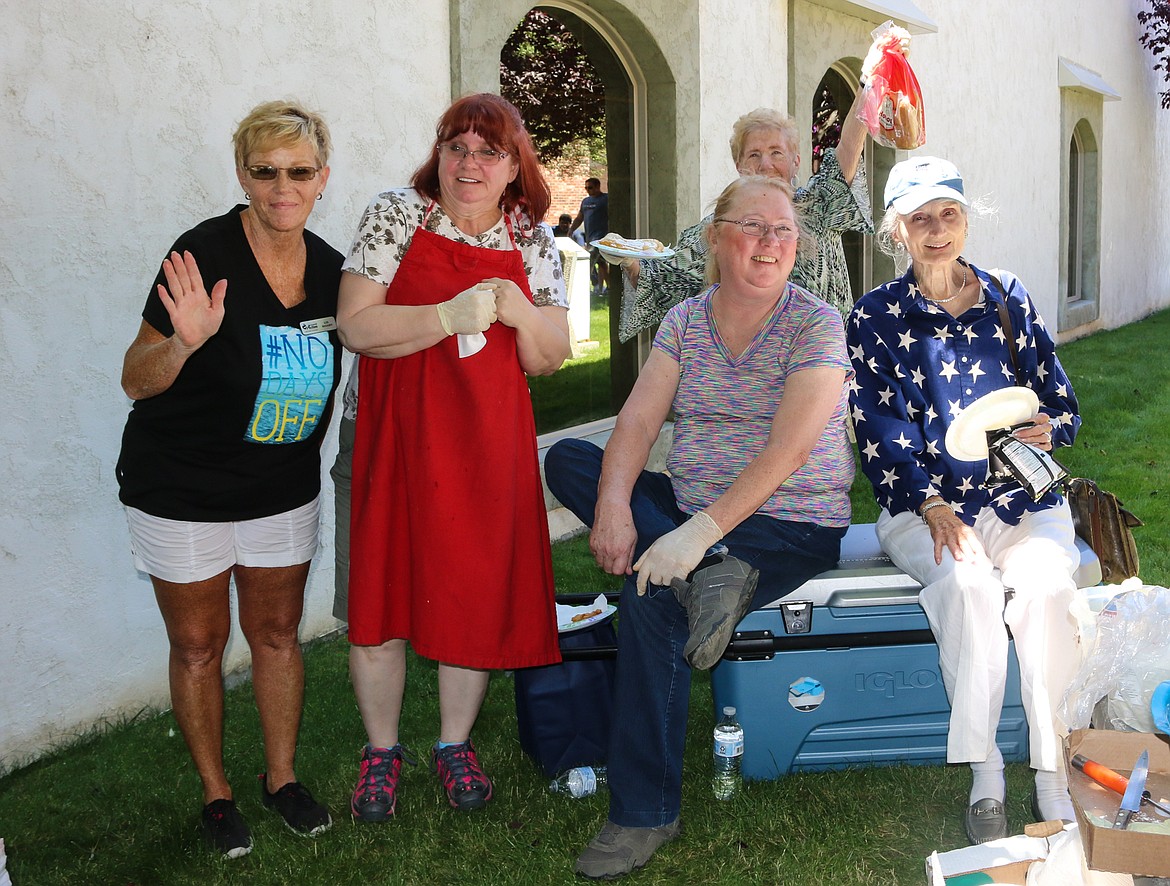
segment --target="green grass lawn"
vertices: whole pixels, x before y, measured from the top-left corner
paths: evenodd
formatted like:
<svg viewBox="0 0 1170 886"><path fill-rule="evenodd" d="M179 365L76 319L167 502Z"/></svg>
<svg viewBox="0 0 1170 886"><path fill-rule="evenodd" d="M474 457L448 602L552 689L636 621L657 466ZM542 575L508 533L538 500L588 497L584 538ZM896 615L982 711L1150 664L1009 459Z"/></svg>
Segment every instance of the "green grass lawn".
<svg viewBox="0 0 1170 886"><path fill-rule="evenodd" d="M609 301L595 299L591 311L590 334L591 342L580 357L568 360L554 375L531 378L529 382L538 435L613 415L610 368Z"/></svg>
<svg viewBox="0 0 1170 886"><path fill-rule="evenodd" d="M315 841L298 838L261 807L255 777L262 767L257 718L247 685L228 692L226 757L241 809L252 825L256 848L250 856L227 864L211 857L197 835L199 784L170 714L144 715L135 722L112 728L0 779L0 837L5 839L14 886L58 884L550 884L573 883L572 860L606 818L606 795L574 801L546 792L547 782L518 746L511 676L496 673L474 735L483 761L496 782L495 798L483 812L462 815L451 810L424 764L405 771L397 819L386 825L355 825L346 812L364 737L346 672L346 644L337 638L314 644L306 652L307 693L298 764L299 776L334 810L335 828ZM685 770L682 837L659 852L648 867L625 880L632 884L920 884L928 852L964 845L959 814L965 803L970 778L966 766L895 767L795 774L773 782L751 782L734 802L718 803L709 798L710 736L714 721L709 675L699 673L694 680ZM1057 454L1074 473L1096 477L1147 522L1137 533L1146 583L1164 585L1168 582L1168 476L1160 443L1169 418L1170 362L1158 357L1170 331L1170 313L1163 312L1139 323L1061 347L1060 356L1076 387L1086 421L1075 449ZM436 737L438 719L434 664L411 657L402 738L421 756ZM597 592L616 585L592 566L584 537L553 547L559 590ZM1031 780L1026 766L1008 766L1009 816L1018 826L1027 821ZM873 519L869 490L859 483L854 490L858 519Z"/></svg>

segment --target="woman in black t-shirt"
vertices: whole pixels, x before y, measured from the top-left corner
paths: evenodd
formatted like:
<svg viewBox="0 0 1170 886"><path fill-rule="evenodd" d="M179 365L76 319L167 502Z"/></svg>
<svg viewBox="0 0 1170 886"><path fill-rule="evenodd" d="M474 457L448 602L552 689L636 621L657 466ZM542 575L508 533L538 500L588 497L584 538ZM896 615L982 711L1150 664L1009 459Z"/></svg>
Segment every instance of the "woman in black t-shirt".
<svg viewBox="0 0 1170 886"><path fill-rule="evenodd" d="M317 547L321 445L330 416L341 361L335 316L342 256L304 227L328 180L329 134L322 118L286 101L259 105L240 123L234 136L236 172L249 204L203 222L179 237L163 264L144 308L141 326L125 357L121 384L134 405L127 422L117 470L121 501L126 506L136 567L150 575L170 643L170 682L173 710L203 783L202 829L216 851L233 858L251 851L251 835L236 807L224 767L222 658L231 627L229 581L236 580L240 626L252 652L253 683L264 736L266 771L261 777L262 800L298 832L314 836L332 824L329 813L296 778L293 765L303 697L303 668L297 636L309 566Z"/></svg>

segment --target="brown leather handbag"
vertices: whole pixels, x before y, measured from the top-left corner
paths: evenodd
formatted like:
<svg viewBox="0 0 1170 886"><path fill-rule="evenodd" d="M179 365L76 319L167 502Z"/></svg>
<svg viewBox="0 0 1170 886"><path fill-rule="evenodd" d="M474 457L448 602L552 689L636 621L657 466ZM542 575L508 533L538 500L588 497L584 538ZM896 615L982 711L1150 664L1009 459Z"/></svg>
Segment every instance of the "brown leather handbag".
<svg viewBox="0 0 1170 886"><path fill-rule="evenodd" d="M1099 559L1104 583L1118 583L1126 578L1139 575L1139 558L1132 528L1143 525L1142 521L1123 506L1117 496L1102 489L1091 479L1075 478L1068 482L1067 495L1077 535L1087 542Z"/></svg>

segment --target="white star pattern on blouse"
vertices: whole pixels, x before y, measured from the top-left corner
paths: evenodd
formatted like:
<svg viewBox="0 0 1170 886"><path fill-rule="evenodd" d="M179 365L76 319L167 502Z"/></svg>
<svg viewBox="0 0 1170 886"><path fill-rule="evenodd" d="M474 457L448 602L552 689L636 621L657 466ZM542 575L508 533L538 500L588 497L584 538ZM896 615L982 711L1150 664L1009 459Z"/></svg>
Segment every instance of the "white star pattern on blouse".
<svg viewBox="0 0 1170 886"><path fill-rule="evenodd" d="M1045 413L1051 417L1054 446L1070 446L1080 425L1075 396L1024 286L1010 272L1003 272L1005 286L988 281L986 272L970 267L985 295L958 320L922 299L911 271L860 298L847 325L847 339L855 376L848 385L862 468L871 481L880 504L892 513L917 512L926 494L942 496L968 526L983 508L991 507L1010 525L1025 511L1052 505L1048 497L1035 504L1028 495L1002 494L1020 487L1010 480L1005 489L985 487L986 462L965 462L955 459L943 445L946 432L964 406L989 393L1016 384L1006 341L1019 335L1019 378L1037 393ZM1010 314L1009 334L1001 323L997 308L1002 300Z"/></svg>
<svg viewBox="0 0 1170 886"><path fill-rule="evenodd" d="M1024 351L1027 347L1027 338L1022 330L1017 337L1017 351Z"/></svg>

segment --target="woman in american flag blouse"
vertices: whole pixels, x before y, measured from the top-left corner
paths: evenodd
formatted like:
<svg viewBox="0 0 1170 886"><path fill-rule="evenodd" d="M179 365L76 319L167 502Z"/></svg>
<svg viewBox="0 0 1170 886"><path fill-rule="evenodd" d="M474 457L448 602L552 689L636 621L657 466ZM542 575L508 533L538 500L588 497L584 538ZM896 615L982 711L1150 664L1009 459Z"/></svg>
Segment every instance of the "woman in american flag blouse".
<svg viewBox="0 0 1170 886"><path fill-rule="evenodd" d="M963 257L969 206L958 170L946 160L917 156L892 168L885 192L886 215L878 232L893 254L911 259L907 273L861 297L847 322L847 339L856 376L851 388L851 412L863 466L882 509L877 522L878 537L892 561L923 584L920 600L939 645L941 670L952 707L948 739L948 762L970 762L974 779L963 823L972 844L1008 836L1003 763L996 739L1008 668L1008 627L1014 637L1029 728L1031 767L1036 771L1033 812L1039 819L1073 819L1063 767L1056 709L1076 667L1074 624L1068 615L1078 558L1069 506L1055 490L1035 500L1016 482L987 485L987 461L962 461L946 448L946 432L959 413L982 395L1017 384L1006 336L1017 344L1019 379L1039 397L1039 412L1014 436L1045 451L1072 443L1080 422L1074 391L1055 354L1055 346L1021 282L1010 273L982 271ZM997 307L1005 303L1013 332L1006 334Z"/></svg>

